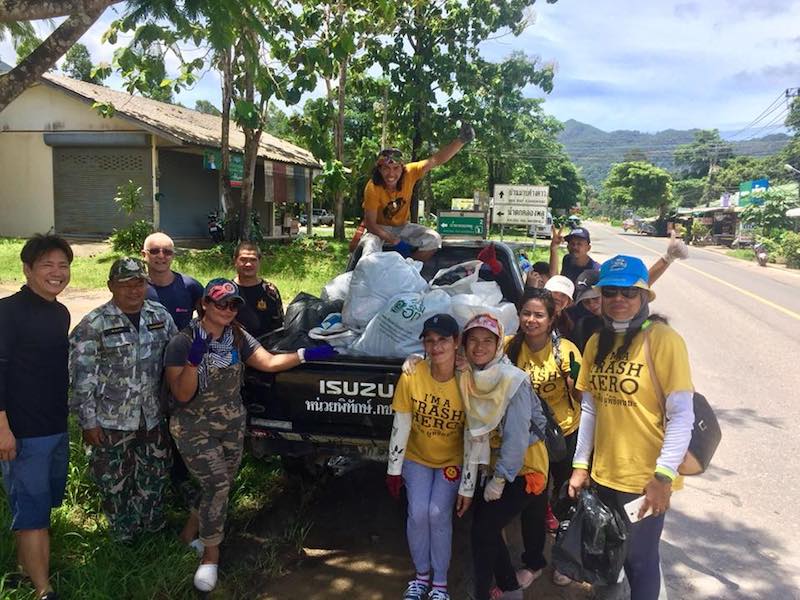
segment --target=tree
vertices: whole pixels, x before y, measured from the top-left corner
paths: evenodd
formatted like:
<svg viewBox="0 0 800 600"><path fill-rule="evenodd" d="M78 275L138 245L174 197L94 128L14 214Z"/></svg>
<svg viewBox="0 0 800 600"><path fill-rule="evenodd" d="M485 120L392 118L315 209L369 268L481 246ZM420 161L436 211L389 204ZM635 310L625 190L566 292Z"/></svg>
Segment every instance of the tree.
<svg viewBox="0 0 800 600"><path fill-rule="evenodd" d="M402 124L410 137L411 159L418 160L431 150L431 144L438 142L434 134L447 132L444 142L453 138L459 119L478 120L477 103L470 102L477 90L496 73L496 66L482 59L479 47L490 35L507 28L512 35L519 35L530 23L525 11L533 4L533 0L511 0L504 2L451 2L435 0L428 2L399 3L397 10L397 25L390 39L376 40L369 45L372 55L384 72L389 74L392 86L390 97L392 120ZM552 69L541 69L532 83L548 91L552 77ZM445 106L440 105L437 95L450 98ZM416 216L417 202L412 202L412 221ZM492 91L501 96L500 87ZM476 128L480 140L480 129Z"/></svg>
<svg viewBox="0 0 800 600"><path fill-rule="evenodd" d="M786 216L786 211L798 206L798 199L793 195L781 190L767 189L762 196L764 201L762 205L748 205L742 213L742 220L759 228L765 236L769 237L773 232L781 230L792 230L792 219Z"/></svg>
<svg viewBox="0 0 800 600"><path fill-rule="evenodd" d="M704 195L704 191L706 187L706 180L702 178L692 178L688 179L678 179L673 182L673 193L679 207L693 207L698 206L702 202Z"/></svg>
<svg viewBox="0 0 800 600"><path fill-rule="evenodd" d="M612 202L618 205L633 207L643 207L658 208L659 216L663 217L665 210L671 199L671 176L667 171L644 162L625 162L614 165L604 183L604 188Z"/></svg>
<svg viewBox="0 0 800 600"><path fill-rule="evenodd" d="M221 116L221 111L214 106L211 102L203 99L201 99L196 101L195 106L195 110L202 113L217 116Z"/></svg>
<svg viewBox="0 0 800 600"><path fill-rule="evenodd" d="M25 37L19 40L15 45L17 56L17 63L21 62L26 58L41 44L42 40L34 34L34 35Z"/></svg>
<svg viewBox="0 0 800 600"><path fill-rule="evenodd" d="M26 89L35 83L45 72L53 67L58 59L92 26L106 8L119 0L49 0L45 2L36 0L14 0L0 3L0 23L7 29L20 27L20 22L69 16L51 35L10 71L0 76L0 112Z"/></svg>
<svg viewBox="0 0 800 600"><path fill-rule="evenodd" d="M104 78L102 70L97 70L93 64L87 47L81 43L77 43L67 51L64 62L62 66L62 71L68 76L83 81L94 84L101 84Z"/></svg>
<svg viewBox="0 0 800 600"><path fill-rule="evenodd" d="M692 143L678 146L674 153L674 162L683 176L689 178L698 178L711 174L715 168L734 155L733 146L720 137L718 130L699 130L694 133L695 138Z"/></svg>
<svg viewBox="0 0 800 600"><path fill-rule="evenodd" d="M648 157L644 150L638 148L635 148L625 151L623 158L623 162L642 162L653 163Z"/></svg>

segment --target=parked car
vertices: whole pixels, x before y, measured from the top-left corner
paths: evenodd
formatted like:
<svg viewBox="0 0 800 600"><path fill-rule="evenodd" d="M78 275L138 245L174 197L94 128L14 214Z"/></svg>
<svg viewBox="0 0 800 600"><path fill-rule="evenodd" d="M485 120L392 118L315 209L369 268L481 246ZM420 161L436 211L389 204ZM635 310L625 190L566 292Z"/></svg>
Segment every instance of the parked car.
<svg viewBox="0 0 800 600"><path fill-rule="evenodd" d="M325 209L316 209L312 209L312 225L317 226L324 225L329 226L334 224L334 215ZM301 214L299 218L300 223L303 227L307 224L308 218L306 214Z"/></svg>
<svg viewBox="0 0 800 600"><path fill-rule="evenodd" d="M531 225L528 230L528 237L545 238L550 239L552 236L553 218L552 214L548 209L545 224L541 225Z"/></svg>

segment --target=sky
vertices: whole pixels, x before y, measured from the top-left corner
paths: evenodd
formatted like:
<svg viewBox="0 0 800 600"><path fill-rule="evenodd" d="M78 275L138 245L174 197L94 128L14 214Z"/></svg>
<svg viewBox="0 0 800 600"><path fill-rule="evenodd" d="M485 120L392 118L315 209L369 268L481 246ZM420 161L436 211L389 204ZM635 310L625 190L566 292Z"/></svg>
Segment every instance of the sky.
<svg viewBox="0 0 800 600"><path fill-rule="evenodd" d="M574 119L607 131L625 129L653 132L667 129L716 128L739 140L780 131L787 102L781 97L786 89L800 86L800 0L700 0L696 1L638 0L560 0L552 5L540 0L533 5L531 25L518 37L506 35L482 45L483 56L498 61L518 50L557 66L553 90L549 95L534 86L525 91L529 97L545 97L545 110L561 120ZM103 32L116 15L112 6L81 40L89 49L95 61L110 61L114 48L100 41ZM211 71L193 89L182 92L176 98L191 108L201 97L219 105L219 78ZM13 65L15 54L8 41L0 43L0 58ZM119 77L113 77L105 85L120 87ZM768 108L767 115L755 121Z"/></svg>

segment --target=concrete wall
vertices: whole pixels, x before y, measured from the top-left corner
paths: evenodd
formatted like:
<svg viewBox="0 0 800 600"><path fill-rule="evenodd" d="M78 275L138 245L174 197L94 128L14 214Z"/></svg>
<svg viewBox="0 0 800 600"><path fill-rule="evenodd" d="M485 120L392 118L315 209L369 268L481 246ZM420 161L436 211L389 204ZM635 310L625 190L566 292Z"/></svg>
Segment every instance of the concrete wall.
<svg viewBox="0 0 800 600"><path fill-rule="evenodd" d="M52 149L44 144L42 133L0 133L0 214L0 236L27 237L35 233L46 233L54 224L53 177Z"/></svg>

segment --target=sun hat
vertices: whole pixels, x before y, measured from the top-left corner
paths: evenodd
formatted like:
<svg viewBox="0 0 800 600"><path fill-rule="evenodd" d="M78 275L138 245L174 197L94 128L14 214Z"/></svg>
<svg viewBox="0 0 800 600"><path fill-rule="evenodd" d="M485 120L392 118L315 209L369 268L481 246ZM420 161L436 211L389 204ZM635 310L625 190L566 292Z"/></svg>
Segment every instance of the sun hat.
<svg viewBox="0 0 800 600"><path fill-rule="evenodd" d="M565 294L571 299L574 297L575 286L569 278L561 275L556 275L548 279L548 280L543 287L551 292L559 292Z"/></svg>
<svg viewBox="0 0 800 600"><path fill-rule="evenodd" d="M649 273L643 261L636 257L625 255L618 255L606 261L601 265L597 287L635 287L649 291L648 292L650 302L655 299L655 293L649 288Z"/></svg>
<svg viewBox="0 0 800 600"><path fill-rule="evenodd" d="M488 330L494 334L499 338L502 336L501 327L498 320L494 317L488 314L481 314L474 317L469 321L468 321L463 330L465 334L469 329L479 328L483 328Z"/></svg>

